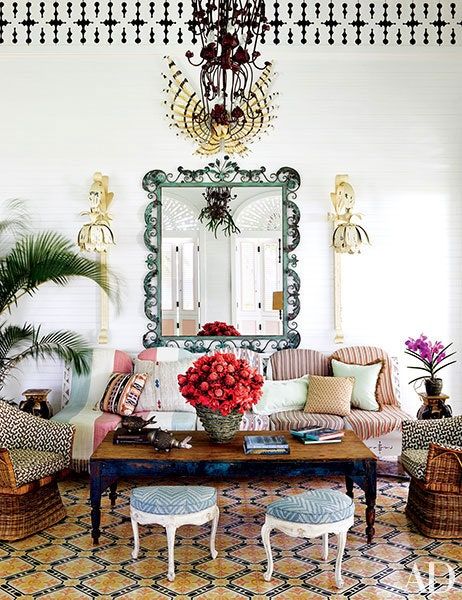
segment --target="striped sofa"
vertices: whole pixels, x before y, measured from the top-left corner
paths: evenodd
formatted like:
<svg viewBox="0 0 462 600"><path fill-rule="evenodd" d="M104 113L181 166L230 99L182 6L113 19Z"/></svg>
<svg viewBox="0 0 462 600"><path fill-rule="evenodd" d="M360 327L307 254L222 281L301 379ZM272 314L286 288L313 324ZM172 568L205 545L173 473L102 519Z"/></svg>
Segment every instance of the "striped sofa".
<svg viewBox="0 0 462 600"><path fill-rule="evenodd" d="M402 422L413 418L402 410L399 403L399 377L397 360L390 357L381 348L366 346L340 348L330 356L316 350L304 349L288 349L272 354L269 360L269 375L276 380L293 379L307 374L325 376L332 375L331 366L331 358L351 364L368 364L380 359L386 364L379 377L379 400L381 411L375 412L353 408L348 416L344 417L333 415L306 413L302 411L291 411L279 412L269 416L268 428L272 430L284 430L292 428L301 428L314 425L327 427L352 429L379 457L399 455L401 450L401 428Z"/></svg>
<svg viewBox="0 0 462 600"><path fill-rule="evenodd" d="M412 418L400 409L397 365L380 348L364 347L338 349L334 357L344 362L371 362L379 358L385 359L386 367L381 376L381 385L384 401L379 412L372 412L355 409L345 418L333 415L305 413L301 411L288 411L275 413L271 415L258 415L251 412L244 414L240 429L248 431L281 430L316 425L328 427L353 429L378 456L396 456L400 454L401 422ZM75 427L75 434L71 466L78 471L85 471L88 467L89 458L108 432L117 428L121 420L121 416L100 412L99 403L111 372L131 372L133 368L132 356L124 352L107 348L93 349L90 374L78 376L69 368L64 369L63 396L63 409L53 417L54 421L70 423ZM290 349L277 352L269 357L267 368L268 376L274 379L293 379L307 374L318 375L330 375L330 358L322 352L305 349ZM202 429L202 425L194 412L159 412L141 413L144 417L155 415L157 426L174 431ZM164 361L174 361L190 355L186 350L175 348L154 348L144 352L149 360ZM246 358L259 372L263 372L264 364L263 355L246 349L234 349L239 358Z"/></svg>

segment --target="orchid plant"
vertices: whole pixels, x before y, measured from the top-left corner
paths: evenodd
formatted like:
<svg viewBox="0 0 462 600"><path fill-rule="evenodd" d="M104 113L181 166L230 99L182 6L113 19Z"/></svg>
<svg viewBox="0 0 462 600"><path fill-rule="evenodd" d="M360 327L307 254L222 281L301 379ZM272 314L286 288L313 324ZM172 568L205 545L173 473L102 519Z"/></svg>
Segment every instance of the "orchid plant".
<svg viewBox="0 0 462 600"><path fill-rule="evenodd" d="M420 366L409 366L409 368L424 371L428 373L415 378L408 383L411 384L424 379L429 379L434 380L436 374L444 368L456 362L455 360L447 362L448 359L453 356L457 352L446 353L452 344L452 342L445 346L439 341L432 342L423 333L418 339L409 338L405 343L406 348L405 353L419 360L423 364Z"/></svg>

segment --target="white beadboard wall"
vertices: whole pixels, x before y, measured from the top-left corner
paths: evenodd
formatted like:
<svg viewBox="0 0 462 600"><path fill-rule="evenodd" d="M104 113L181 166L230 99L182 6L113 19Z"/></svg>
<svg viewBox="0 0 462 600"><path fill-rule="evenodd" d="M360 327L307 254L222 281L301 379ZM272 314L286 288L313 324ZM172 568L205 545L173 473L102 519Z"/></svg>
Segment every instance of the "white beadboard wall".
<svg viewBox="0 0 462 600"><path fill-rule="evenodd" d="M301 243L297 251L302 282L301 311L298 321L304 348L333 349L333 263L330 245L331 227L326 218L336 173L348 173L357 193L357 211L361 212L373 244L362 255L344 258L343 316L346 344L379 344L401 359L404 406L414 413L419 401L407 385L406 359L402 351L405 338L423 332L453 344L462 353L461 309L462 209L462 103L461 48L284 48L266 47L276 61L279 114L274 130L257 143L249 156L238 160L244 168L265 165L270 172L286 164L299 170L303 182L297 197L301 212ZM98 170L108 175L115 198L112 209L117 245L110 251L110 263L123 279L123 302L119 312L111 311L110 345L135 352L141 349L147 322L143 310L143 282L146 252L143 243L143 213L147 200L140 184L144 174L155 167L173 173L179 165L198 168L208 162L192 154L194 146L168 129L162 98L163 49L123 48L118 50L58 47L38 49L4 48L0 55L2 129L0 137L0 200L16 197L28 200L36 229L52 228L74 238L82 223L93 173ZM42 323L44 328L73 328L95 342L98 328L98 293L94 286L80 280L66 288L44 287L35 298L23 301L11 318ZM25 366L8 388L11 397L30 386L52 387L54 403L59 402L61 365L49 363ZM462 410L461 362L442 373L456 413ZM196 74L186 67L185 47L168 49L192 80Z"/></svg>

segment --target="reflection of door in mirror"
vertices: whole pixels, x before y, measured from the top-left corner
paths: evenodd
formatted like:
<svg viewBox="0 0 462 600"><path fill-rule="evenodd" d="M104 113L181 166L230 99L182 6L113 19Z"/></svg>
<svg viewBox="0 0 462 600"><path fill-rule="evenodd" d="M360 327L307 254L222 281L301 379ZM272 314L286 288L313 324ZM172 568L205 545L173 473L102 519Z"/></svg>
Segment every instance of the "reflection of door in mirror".
<svg viewBox="0 0 462 600"><path fill-rule="evenodd" d="M216 237L206 226L198 221L198 215L205 202L204 187L173 188L162 189L162 223L161 282L162 336L195 336L202 325L208 322L221 321L234 325L242 335L283 335L282 311L273 309L273 293L282 291L282 203L280 189L270 187L263 193L260 187L233 187L230 206L233 217L240 230L239 234L227 237L219 230Z"/></svg>
<svg viewBox="0 0 462 600"><path fill-rule="evenodd" d="M282 335L282 316L281 311L273 309L273 293L282 290L282 233L281 202L280 191L260 194L244 203L236 213L236 221L241 233L235 237L235 254L234 285L236 301L235 308L235 320L242 335Z"/></svg>
<svg viewBox="0 0 462 600"><path fill-rule="evenodd" d="M199 231L197 218L193 210L178 199L166 196L163 200L162 225L162 244L161 259L162 281L161 299L162 303L162 334L167 336L180 335L188 336L196 335L199 323L198 278L199 268Z"/></svg>

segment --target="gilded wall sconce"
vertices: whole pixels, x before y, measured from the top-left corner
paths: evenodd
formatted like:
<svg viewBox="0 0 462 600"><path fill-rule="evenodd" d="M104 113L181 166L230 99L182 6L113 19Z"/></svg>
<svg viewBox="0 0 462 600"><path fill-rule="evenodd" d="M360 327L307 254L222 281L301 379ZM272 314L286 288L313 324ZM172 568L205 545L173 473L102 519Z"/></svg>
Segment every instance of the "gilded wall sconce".
<svg viewBox="0 0 462 600"><path fill-rule="evenodd" d="M348 180L348 175L337 175L335 179L335 192L330 194L332 204L335 212L328 214L328 218L333 222L332 246L334 250L334 309L335 343L343 343L344 339L342 320L342 313L341 290L342 285L341 264L341 254L359 254L363 244L370 243L368 234L362 226L356 222L362 218L361 214L353 212L355 201L355 192Z"/></svg>
<svg viewBox="0 0 462 600"><path fill-rule="evenodd" d="M114 244L114 236L110 224L112 218L108 212L108 209L113 199L113 193L108 191L108 177L96 172L93 178L93 183L90 189L89 198L90 210L80 214L89 216L90 222L83 225L78 234L78 244L81 251L92 252L97 252L100 258L101 270L103 274L107 275L107 251L109 246ZM109 300L105 291L101 289L100 306L100 330L97 343L104 344L108 343L109 315Z"/></svg>

